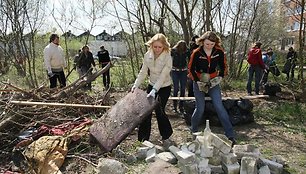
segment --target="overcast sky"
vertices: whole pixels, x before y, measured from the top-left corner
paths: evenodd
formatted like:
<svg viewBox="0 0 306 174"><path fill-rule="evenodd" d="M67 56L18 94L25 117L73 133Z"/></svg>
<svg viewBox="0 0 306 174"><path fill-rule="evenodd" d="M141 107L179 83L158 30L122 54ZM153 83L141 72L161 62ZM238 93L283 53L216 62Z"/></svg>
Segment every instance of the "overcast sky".
<svg viewBox="0 0 306 174"><path fill-rule="evenodd" d="M84 16L84 11L80 10L76 0L47 0L48 2L47 9L46 13L47 13L48 18L45 25L44 30L48 31L52 31L53 28L56 28L58 30L56 32L61 34L61 30L60 30L51 13L53 6L58 10L55 13L56 17L64 29L73 31L72 32L72 33L78 35L90 28L91 22L85 17ZM106 13L104 13L103 18L98 20L97 21L96 25L92 30L91 34L96 35L106 30L106 32L110 34L114 34L119 31L121 31L121 28L117 21L117 19ZM65 12L65 17L68 19L71 15L70 10L69 12L70 7L77 9L76 12L78 17L77 17L76 21L79 21L78 25L75 21L70 27L66 22L66 26L63 21L64 20L59 20L61 16L60 12L64 11L61 5L61 1L68 5L66 6L65 7L66 11ZM108 12L113 10L113 8L110 4L106 7ZM91 2L92 1L88 0L88 4L86 4L88 9L91 7Z"/></svg>

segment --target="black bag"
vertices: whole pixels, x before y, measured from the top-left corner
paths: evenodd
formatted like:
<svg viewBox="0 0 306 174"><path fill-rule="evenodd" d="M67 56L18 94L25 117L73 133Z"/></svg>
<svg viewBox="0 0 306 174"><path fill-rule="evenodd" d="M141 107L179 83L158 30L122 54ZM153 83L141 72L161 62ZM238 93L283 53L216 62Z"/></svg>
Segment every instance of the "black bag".
<svg viewBox="0 0 306 174"><path fill-rule="evenodd" d="M281 92L281 88L279 84L277 83L266 83L264 86L264 93L262 94L272 96L276 96L276 93Z"/></svg>
<svg viewBox="0 0 306 174"><path fill-rule="evenodd" d="M280 72L276 64L274 63L271 65L270 65L269 69L272 74L276 76L279 76L280 74Z"/></svg>
<svg viewBox="0 0 306 174"><path fill-rule="evenodd" d="M288 74L290 71L292 65L291 64L290 60L287 60L283 68L282 72L286 74Z"/></svg>

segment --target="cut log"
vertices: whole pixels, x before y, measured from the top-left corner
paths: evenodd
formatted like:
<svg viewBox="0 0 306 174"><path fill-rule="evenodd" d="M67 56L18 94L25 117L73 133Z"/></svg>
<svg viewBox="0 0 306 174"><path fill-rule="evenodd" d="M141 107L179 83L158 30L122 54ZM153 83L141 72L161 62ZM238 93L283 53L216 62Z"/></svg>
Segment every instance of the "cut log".
<svg viewBox="0 0 306 174"><path fill-rule="evenodd" d="M90 128L90 132L91 136L99 145L100 149L104 152L109 152L114 148L132 132L136 126L138 126L153 110L158 103L151 97L147 99L147 93L137 88L133 93L129 93L123 98L119 101L103 116L94 123Z"/></svg>

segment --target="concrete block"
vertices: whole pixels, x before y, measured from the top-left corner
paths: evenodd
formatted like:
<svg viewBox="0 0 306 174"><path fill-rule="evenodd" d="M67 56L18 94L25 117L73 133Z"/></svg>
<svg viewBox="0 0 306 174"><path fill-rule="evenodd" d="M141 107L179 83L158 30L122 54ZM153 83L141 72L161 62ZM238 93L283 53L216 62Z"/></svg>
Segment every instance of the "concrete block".
<svg viewBox="0 0 306 174"><path fill-rule="evenodd" d="M154 147L156 148L157 155L158 154L162 152L166 152L165 151L164 147L163 147L159 145L155 145Z"/></svg>
<svg viewBox="0 0 306 174"><path fill-rule="evenodd" d="M239 174L240 170L240 166L239 163L234 163L236 164L229 164L225 165L227 164L222 164L222 167L225 173L228 174Z"/></svg>
<svg viewBox="0 0 306 174"><path fill-rule="evenodd" d="M170 145L169 150L177 159L177 152L181 151L182 150L175 146L171 146Z"/></svg>
<svg viewBox="0 0 306 174"><path fill-rule="evenodd" d="M201 149L200 146L199 142L195 141L187 144L187 148L190 152L198 154L198 152L199 154L201 150L199 149Z"/></svg>
<svg viewBox="0 0 306 174"><path fill-rule="evenodd" d="M147 141L142 142L142 146L147 147L153 148L155 145L156 144L150 143L152 142L145 140Z"/></svg>
<svg viewBox="0 0 306 174"><path fill-rule="evenodd" d="M272 161L279 163L283 165L287 164L286 163L286 160L283 156L279 155L275 155L272 157Z"/></svg>
<svg viewBox="0 0 306 174"><path fill-rule="evenodd" d="M258 170L257 172L257 162L256 158L252 157L242 157L240 170L240 174L250 174L252 173L257 174Z"/></svg>
<svg viewBox="0 0 306 174"><path fill-rule="evenodd" d="M170 152L163 152L158 154L155 156L162 160L172 164L176 164L177 162L177 160L175 156Z"/></svg>
<svg viewBox="0 0 306 174"><path fill-rule="evenodd" d="M279 163L266 159L262 158L259 159L265 164L268 165L269 169L270 169L271 173L276 174L281 174L283 171L283 165Z"/></svg>
<svg viewBox="0 0 306 174"><path fill-rule="evenodd" d="M248 145L235 145L233 148L233 152L237 157L238 160L240 160L243 158L241 157L246 157L246 156L258 158L262 155L261 154L258 148L254 145L246 144Z"/></svg>
<svg viewBox="0 0 306 174"><path fill-rule="evenodd" d="M223 154L221 155L221 159L222 163L227 164L233 164L238 162L237 157L234 153L231 153L227 154Z"/></svg>
<svg viewBox="0 0 306 174"><path fill-rule="evenodd" d="M209 163L209 167L211 168L211 173L214 174L224 174L224 172L222 168L222 165L214 166L216 165L210 165Z"/></svg>
<svg viewBox="0 0 306 174"><path fill-rule="evenodd" d="M258 174L271 174L270 170L268 166L262 166L259 170Z"/></svg>
<svg viewBox="0 0 306 174"><path fill-rule="evenodd" d="M197 162L198 166L199 173L204 173L202 174L206 173L211 172L209 165L208 166L209 159L205 158L198 158Z"/></svg>
<svg viewBox="0 0 306 174"><path fill-rule="evenodd" d="M227 154L231 151L231 145L226 142L217 136L217 135L212 133L211 135L212 141L212 145L220 150L222 153Z"/></svg>
<svg viewBox="0 0 306 174"><path fill-rule="evenodd" d="M187 165L188 164L195 163L196 159L196 157L194 153L187 151L188 152L183 151L179 151L178 153L177 151L177 157L178 161L180 161L182 163Z"/></svg>
<svg viewBox="0 0 306 174"><path fill-rule="evenodd" d="M198 168L197 164L187 164L187 165L178 161L178 166L183 174L198 174Z"/></svg>
<svg viewBox="0 0 306 174"><path fill-rule="evenodd" d="M157 156L156 149L157 148L152 148L147 151L147 155L145 160L147 163L152 162L156 161L155 160L156 154Z"/></svg>
<svg viewBox="0 0 306 174"><path fill-rule="evenodd" d="M137 159L142 160L144 160L147 156L147 152L152 148L148 147L139 147L137 150Z"/></svg>
<svg viewBox="0 0 306 174"><path fill-rule="evenodd" d="M207 147L203 145L202 145L200 149L200 154L198 155L205 158L209 157L213 157L214 155L214 147L211 146Z"/></svg>

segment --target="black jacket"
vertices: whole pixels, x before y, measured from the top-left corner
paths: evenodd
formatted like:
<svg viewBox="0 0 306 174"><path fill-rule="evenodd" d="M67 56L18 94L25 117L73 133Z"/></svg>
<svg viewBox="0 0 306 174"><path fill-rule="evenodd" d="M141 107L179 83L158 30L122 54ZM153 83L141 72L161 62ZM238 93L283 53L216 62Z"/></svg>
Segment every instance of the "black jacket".
<svg viewBox="0 0 306 174"><path fill-rule="evenodd" d="M225 55L223 50L222 49L215 46L212 51L212 53L210 57L210 62L202 46L194 50L191 56L191 58L189 64L188 63L189 74L188 76L193 80L198 82L200 78L202 73L209 73L211 78L218 76L224 77L226 73L227 68Z"/></svg>
<svg viewBox="0 0 306 174"><path fill-rule="evenodd" d="M179 54L176 50L177 49L172 49L171 51L171 55L173 62L173 68L178 69L186 69L187 67L187 61L189 57L189 51L187 51L184 53L183 54Z"/></svg>
<svg viewBox="0 0 306 174"><path fill-rule="evenodd" d="M101 51L103 50L97 52L99 53L97 55L99 59L99 63L101 64L102 63L106 63L110 62L110 59L109 52L106 50Z"/></svg>
<svg viewBox="0 0 306 174"><path fill-rule="evenodd" d="M93 59L93 55L89 50L89 53L88 51L86 55L83 51L81 54L80 54L78 63L77 64L78 67L84 67L89 69L91 67L91 63L94 67L95 66L94 57Z"/></svg>

